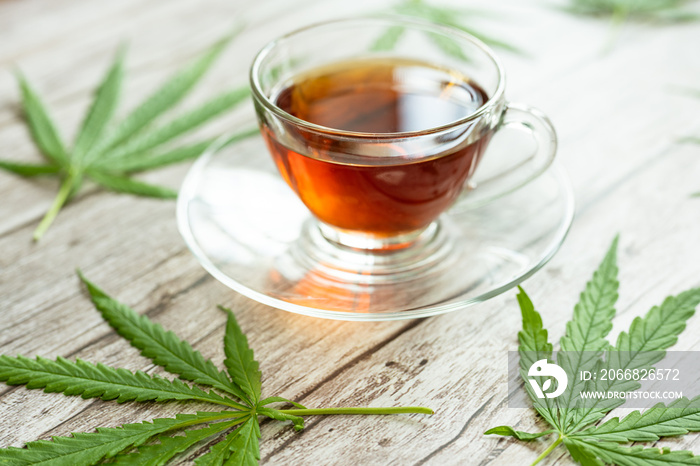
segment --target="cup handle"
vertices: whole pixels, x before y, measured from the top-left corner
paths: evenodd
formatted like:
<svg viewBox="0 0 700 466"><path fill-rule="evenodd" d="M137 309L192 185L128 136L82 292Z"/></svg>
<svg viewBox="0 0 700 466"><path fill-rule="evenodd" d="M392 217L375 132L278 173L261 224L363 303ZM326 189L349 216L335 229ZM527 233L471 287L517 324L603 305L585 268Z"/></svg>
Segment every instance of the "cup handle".
<svg viewBox="0 0 700 466"><path fill-rule="evenodd" d="M557 146L557 138L555 130L547 116L537 109L521 103L507 103L499 124L494 133L477 170L459 199L450 210L457 211L479 207L522 187L542 174L551 164L555 157ZM508 144L507 137L509 133L526 133L529 137L532 148L523 147L521 142L513 149L514 143Z"/></svg>

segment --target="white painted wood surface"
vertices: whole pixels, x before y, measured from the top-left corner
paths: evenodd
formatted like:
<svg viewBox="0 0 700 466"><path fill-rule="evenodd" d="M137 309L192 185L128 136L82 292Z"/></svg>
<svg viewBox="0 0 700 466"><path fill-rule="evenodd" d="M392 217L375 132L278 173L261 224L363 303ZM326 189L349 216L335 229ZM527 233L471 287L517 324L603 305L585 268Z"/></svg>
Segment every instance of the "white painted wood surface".
<svg viewBox="0 0 700 466"><path fill-rule="evenodd" d="M465 311L423 320L385 323L345 323L307 318L268 308L233 293L207 275L186 249L175 227L174 203L110 194L90 186L62 212L41 244L30 242L31 233L57 190L56 180L25 180L0 171L0 353L68 357L158 372L103 322L78 285L76 266L114 295L190 341L206 356L221 364L224 317L214 306L220 303L234 308L262 366L266 394L279 394L311 406L373 405L425 405L437 410L434 416L310 418L303 434L277 422L263 425L262 464L528 464L545 448L546 440L525 444L481 434L492 425L509 424L523 430L544 428L531 410L507 408L507 350L516 348L520 318L513 291ZM660 27L633 25L625 27L610 54L600 54L610 28L605 21L570 17L541 2L505 1L481 4L495 16L473 19L476 25L523 48L528 57L500 53L508 71L508 98L538 106L551 117L560 135L559 158L571 175L577 198L577 218L565 244L549 265L525 283L555 341L561 336L579 293L615 234L620 233L621 296L612 336L669 294L700 285L700 199L688 197L700 188L700 146L677 144L679 137L700 134L700 101L677 92L675 86L700 88L700 24ZM130 41L124 108L129 108L182 63L229 30L235 19L243 18L250 27L229 50L190 103L217 89L244 82L251 58L262 44L282 33L315 20L372 11L378 3L368 0L350 2L309 0L253 2L173 0L93 2L74 0L0 0L0 157L25 161L39 158L18 115L18 94L11 71L18 65L44 95L66 138L77 128L91 92L121 40ZM34 439L166 416L195 405L115 404L0 385L0 446L19 445ZM146 174L144 179L176 187L182 181L188 163ZM693 318L675 348L700 350L700 315ZM691 435L658 444L700 451L700 436ZM570 464L561 446L544 464ZM207 129L213 133L237 124L232 116Z"/></svg>

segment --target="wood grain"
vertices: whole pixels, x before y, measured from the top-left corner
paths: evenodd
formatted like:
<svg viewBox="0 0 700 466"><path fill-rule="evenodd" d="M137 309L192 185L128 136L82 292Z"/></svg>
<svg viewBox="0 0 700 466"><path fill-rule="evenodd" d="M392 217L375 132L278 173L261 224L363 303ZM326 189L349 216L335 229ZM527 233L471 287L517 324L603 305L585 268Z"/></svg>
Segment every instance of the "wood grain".
<svg viewBox="0 0 700 466"><path fill-rule="evenodd" d="M27 180L0 173L0 353L68 357L161 373L110 329L91 306L73 271L77 267L107 291L180 335L221 366L224 316L215 305L232 306L262 366L266 394L279 394L310 406L381 405L427 405L437 410L434 416L353 417L311 418L302 434L279 422L263 424L262 464L529 464L545 447L547 440L524 443L482 435L492 425L509 424L523 430L545 428L531 410L507 408L507 351L515 348L520 323L513 291L466 310L424 320L377 323L347 323L302 317L265 307L233 293L206 274L186 249L175 227L174 203L114 195L90 186L62 212L42 243L30 243L31 232L50 203L57 187L55 180ZM611 338L665 296L700 284L700 200L688 197L700 188L700 146L678 144L678 137L700 134L699 101L672 90L674 86L699 86L700 57L693 46L700 38L700 24L665 27L627 25L610 53L601 53L609 27L604 21L574 18L535 2L504 1L486 6L496 16L473 18L478 27L519 45L528 55L501 54L508 72L508 98L539 106L552 118L560 136L559 158L570 173L577 195L577 219L559 255L524 285L542 313L553 340L560 338L580 290L616 233L621 233L621 296ZM349 2L308 0L256 2L170 0L99 2L71 0L1 1L0 7L0 157L15 160L39 160L18 112L18 95L11 70L18 65L45 97L67 141L72 137L95 85L121 40L130 41L123 114L172 72L242 19L248 27L185 106L244 81L250 59L262 44L288 30L321 19L372 11L380 7L368 0ZM19 446L29 440L170 415L199 406L106 403L0 385L0 446ZM144 179L176 187L183 179L188 163L144 175ZM675 348L700 350L700 317L694 317ZM700 451L698 435L690 435L657 444ZM240 124L241 115L227 118L206 130L212 134ZM573 464L561 447L542 464Z"/></svg>

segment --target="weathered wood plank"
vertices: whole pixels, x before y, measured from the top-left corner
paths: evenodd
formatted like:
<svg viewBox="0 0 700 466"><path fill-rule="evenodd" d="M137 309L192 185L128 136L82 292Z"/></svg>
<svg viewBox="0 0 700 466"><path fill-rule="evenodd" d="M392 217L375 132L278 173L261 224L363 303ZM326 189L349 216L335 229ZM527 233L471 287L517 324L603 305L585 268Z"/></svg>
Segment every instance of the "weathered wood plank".
<svg viewBox="0 0 700 466"><path fill-rule="evenodd" d="M506 351L515 348L519 317L512 292L469 310L426 320L369 324L322 321L266 308L233 293L207 276L183 245L174 224L174 204L111 194L91 188L65 209L42 244L30 244L31 231L56 192L53 180L25 181L0 172L0 311L0 352L78 357L130 368L160 372L112 332L89 303L72 271L76 267L117 297L192 342L203 354L221 365L224 315L214 307L219 303L233 307L262 365L265 390L314 406L423 404L437 409L435 416L309 418L307 430L299 435L283 424L264 423L262 453L265 464L522 464L535 458L547 440L528 445L481 435L495 424L511 424L524 431L545 427L530 411L506 407ZM615 233L623 234L620 254L622 297L612 337L667 294L700 285L698 203L686 195L700 189L699 146L677 145L675 137L700 132L696 117L699 102L668 90L673 85L697 86L700 59L687 44L697 42L699 25L664 28L630 27L624 30L614 51L600 56L608 24L574 18L540 6L511 1L488 6L502 17L474 19L482 27L523 47L531 57L502 54L509 76L509 98L539 106L553 118L561 139L559 158L570 171L578 199L578 218L566 243L552 263L526 283L554 339L561 336L579 292ZM125 108L130 108L174 70L223 33L242 14L251 26L229 50L189 103L244 80L249 60L263 43L285 31L314 20L372 10L374 2L266 2L249 7L228 1L118 2L102 5L69 0L0 2L0 158L27 159L38 157L16 113L17 93L10 69L16 62L44 94L66 137L77 127L92 90L121 38L131 38ZM0 390L0 446L18 445L35 438L170 415L182 409L195 411L200 405L123 405L90 401L2 386ZM177 187L187 168L186 164L145 175L151 181ZM679 340L678 349L700 349L697 317ZM698 436L692 435L661 444L698 450ZM232 127L238 122L233 116L209 128L209 134ZM561 451L543 464L572 464Z"/></svg>

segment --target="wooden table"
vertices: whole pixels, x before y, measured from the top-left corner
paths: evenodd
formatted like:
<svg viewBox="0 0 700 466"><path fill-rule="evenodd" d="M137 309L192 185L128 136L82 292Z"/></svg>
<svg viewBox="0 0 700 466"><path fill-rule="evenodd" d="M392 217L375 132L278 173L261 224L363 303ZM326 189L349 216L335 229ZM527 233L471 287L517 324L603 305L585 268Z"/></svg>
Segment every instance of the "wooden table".
<svg viewBox="0 0 700 466"><path fill-rule="evenodd" d="M90 304L74 272L76 267L115 296L180 335L221 366L225 316L215 308L219 303L233 308L261 363L265 389L311 406L375 405L426 405L437 410L434 416L310 418L302 434L281 423L264 423L261 452L263 464L527 464L545 448L546 440L524 443L482 435L492 425L509 424L526 431L545 427L531 410L507 408L506 351L516 349L520 318L513 291L478 306L430 319L380 323L351 323L308 318L262 306L229 290L209 276L192 257L175 227L175 203L114 194L89 186L61 214L41 244L31 243L31 234L58 189L53 179L26 180L0 171L0 353L80 358L136 370L159 372L112 331ZM608 54L601 53L610 28L604 20L575 18L538 2L504 1L486 7L496 15L474 19L474 24L523 48L528 56L501 53L508 73L508 98L540 106L552 119L560 135L559 159L571 175L577 198L577 217L567 240L552 262L524 284L540 310L555 342L561 336L578 295L616 233L620 233L621 296L612 337L664 297L700 284L700 199L689 196L700 189L700 146L676 142L685 135L700 136L700 101L678 91L674 86L700 88L700 23L662 27L627 25ZM124 109L132 106L170 73L232 27L233 20L243 18L249 26L190 100L190 104L228 85L244 82L253 53L267 40L314 20L375 10L377 2L362 0L350 2L310 0L253 2L175 0L93 2L74 0L5 0L0 2L0 158L30 161L39 157L18 114L19 96L11 70L18 65L44 95L66 138L77 128L92 91L122 39L130 41ZM115 404L0 385L0 446L19 445L34 439L172 415L177 405ZM145 180L177 187L190 165L183 164L144 175ZM700 350L700 315L692 319L675 348ZM658 444L700 451L697 434ZM544 464L570 464L561 446ZM225 118L206 130L214 134L234 124Z"/></svg>

